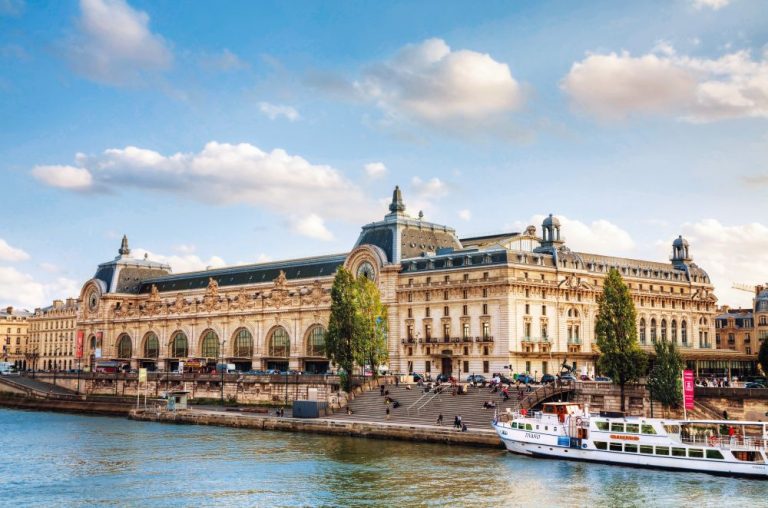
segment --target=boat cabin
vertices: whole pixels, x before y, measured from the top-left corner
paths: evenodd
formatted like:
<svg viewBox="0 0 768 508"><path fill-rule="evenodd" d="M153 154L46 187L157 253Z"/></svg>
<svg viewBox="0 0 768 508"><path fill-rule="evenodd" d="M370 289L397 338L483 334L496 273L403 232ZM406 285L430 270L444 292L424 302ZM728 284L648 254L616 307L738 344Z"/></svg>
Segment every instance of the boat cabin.
<svg viewBox="0 0 768 508"><path fill-rule="evenodd" d="M584 414L580 404L572 403L556 402L558 403L545 403L541 412L545 415L556 415L559 422L564 423L567 416L581 416Z"/></svg>

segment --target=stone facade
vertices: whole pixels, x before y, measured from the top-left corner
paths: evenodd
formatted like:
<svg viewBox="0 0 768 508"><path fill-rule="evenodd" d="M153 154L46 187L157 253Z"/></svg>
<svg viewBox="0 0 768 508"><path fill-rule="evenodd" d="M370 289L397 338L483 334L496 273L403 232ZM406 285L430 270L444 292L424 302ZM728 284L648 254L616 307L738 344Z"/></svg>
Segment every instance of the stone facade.
<svg viewBox="0 0 768 508"><path fill-rule="evenodd" d="M749 355L757 355L762 342L768 338L768 289L759 284L755 289L755 295L752 308L740 309L732 309L727 306L720 307L716 320L716 344L717 348L729 349Z"/></svg>
<svg viewBox="0 0 768 508"><path fill-rule="evenodd" d="M628 284L638 311L638 334L649 348L655 338L675 339L686 351L714 351L715 296L707 273L693 263L686 240L679 238L674 242L671 264L574 252L567 247L556 217L545 218L539 235L532 225L522 232L460 239L452 228L408 216L398 188L385 219L363 226L359 239L349 253L171 275L169 266L132 258L125 237L117 258L99 266L94 277L82 286L76 327L84 334L87 366L114 365L166 370L209 370L220 362L236 364L239 369L324 371L330 367L324 355L323 335L330 316L330 287L339 265L376 281L388 311L389 369L394 372L426 372L459 375L501 372L556 373L564 362L587 374L594 374L595 349L594 326L602 284L610 268L617 268Z"/></svg>
<svg viewBox="0 0 768 508"><path fill-rule="evenodd" d="M38 308L30 318L30 336L29 349L26 356L28 368L38 370L66 370L79 368L76 356L76 326L78 305L76 299L70 298L65 301L55 299L50 307Z"/></svg>
<svg viewBox="0 0 768 508"><path fill-rule="evenodd" d="M22 369L26 368L26 355L29 343L29 319L32 314L23 309L15 309L9 306L4 309L0 309L0 343L2 346L0 361L13 363L17 368Z"/></svg>

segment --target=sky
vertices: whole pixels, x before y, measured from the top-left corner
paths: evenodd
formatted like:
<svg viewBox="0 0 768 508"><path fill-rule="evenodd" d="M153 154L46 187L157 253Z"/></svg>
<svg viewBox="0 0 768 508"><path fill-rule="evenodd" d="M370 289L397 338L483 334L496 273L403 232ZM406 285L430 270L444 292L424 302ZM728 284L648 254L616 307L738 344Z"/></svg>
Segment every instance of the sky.
<svg viewBox="0 0 768 508"><path fill-rule="evenodd" d="M731 288L732 282L751 285L768 282L768 11L764 0L676 0L631 2L511 1L473 3L453 1L193 2L122 0L40 1L0 0L0 304L34 309L76 295L100 264L115 257L123 234L128 235L134 255L169 263L175 272L350 251L363 224L383 218L395 184L401 187L408 212L455 228L460 237L522 230L550 213L560 216L567 245L573 250L667 262L678 234L689 240L694 261L711 275L720 304L749 307L752 295Z"/></svg>

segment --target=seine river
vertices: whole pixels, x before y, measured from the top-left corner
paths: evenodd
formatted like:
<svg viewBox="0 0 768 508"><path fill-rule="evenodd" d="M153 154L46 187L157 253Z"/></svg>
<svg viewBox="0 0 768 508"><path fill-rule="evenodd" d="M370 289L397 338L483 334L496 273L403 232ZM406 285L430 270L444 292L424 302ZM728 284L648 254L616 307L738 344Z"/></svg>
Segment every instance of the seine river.
<svg viewBox="0 0 768 508"><path fill-rule="evenodd" d="M419 506L570 506L718 506L766 506L768 482L524 458L495 450L197 426L179 426L137 422L116 418L8 410L0 408L0 505L55 507L93 505L134 506L377 506L408 508Z"/></svg>

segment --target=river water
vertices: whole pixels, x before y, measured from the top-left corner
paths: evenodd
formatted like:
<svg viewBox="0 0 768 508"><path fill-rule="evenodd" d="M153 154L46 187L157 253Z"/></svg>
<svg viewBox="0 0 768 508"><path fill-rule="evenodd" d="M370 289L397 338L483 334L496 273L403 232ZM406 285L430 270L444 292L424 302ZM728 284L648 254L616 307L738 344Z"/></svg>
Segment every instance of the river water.
<svg viewBox="0 0 768 508"><path fill-rule="evenodd" d="M181 426L139 422L116 418L0 409L0 505L57 507L93 505L136 506L381 506L409 508L420 506L572 506L728 506L768 506L768 482L716 477L702 474L676 473L520 457L502 451L451 446L199 426Z"/></svg>

